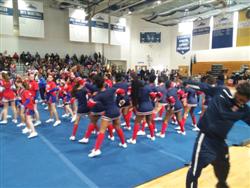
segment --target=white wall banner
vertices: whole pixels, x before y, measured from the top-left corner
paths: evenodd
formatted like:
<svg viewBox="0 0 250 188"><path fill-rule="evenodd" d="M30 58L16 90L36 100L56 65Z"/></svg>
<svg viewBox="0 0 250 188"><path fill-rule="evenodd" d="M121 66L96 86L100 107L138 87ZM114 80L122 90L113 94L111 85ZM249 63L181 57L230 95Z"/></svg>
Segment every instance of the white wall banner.
<svg viewBox="0 0 250 188"><path fill-rule="evenodd" d="M12 35L13 33L13 5L12 0L0 0L0 34L5 34Z"/></svg>
<svg viewBox="0 0 250 188"><path fill-rule="evenodd" d="M82 9L75 9L69 8L69 37L70 41L83 42L89 42L89 27L88 20L85 19L86 15L85 11Z"/></svg>
<svg viewBox="0 0 250 188"><path fill-rule="evenodd" d="M95 43L101 43L108 44L109 40L109 36L108 38L109 32L109 19L107 14L105 14L99 13L92 18L91 22L92 38L92 42Z"/></svg>
<svg viewBox="0 0 250 188"><path fill-rule="evenodd" d="M217 16L214 16L214 26L213 30L217 30L231 28L233 27L233 13L230 13L226 14L221 14Z"/></svg>
<svg viewBox="0 0 250 188"><path fill-rule="evenodd" d="M209 49L210 30L210 18L207 19L201 20L199 20L194 22L193 27L193 33L192 46L192 50L204 50Z"/></svg>
<svg viewBox="0 0 250 188"><path fill-rule="evenodd" d="M19 34L20 36L33 37L44 38L44 24L43 3L41 2L25 0L18 0L19 20Z"/></svg>
<svg viewBox="0 0 250 188"><path fill-rule="evenodd" d="M110 21L110 39L110 44L113 45L120 45L126 42L126 19L124 18L122 18L111 16Z"/></svg>
<svg viewBox="0 0 250 188"><path fill-rule="evenodd" d="M233 22L234 18L233 13L230 13L226 14L222 14L214 17L214 25L212 43L212 48L221 48L232 47L233 43Z"/></svg>

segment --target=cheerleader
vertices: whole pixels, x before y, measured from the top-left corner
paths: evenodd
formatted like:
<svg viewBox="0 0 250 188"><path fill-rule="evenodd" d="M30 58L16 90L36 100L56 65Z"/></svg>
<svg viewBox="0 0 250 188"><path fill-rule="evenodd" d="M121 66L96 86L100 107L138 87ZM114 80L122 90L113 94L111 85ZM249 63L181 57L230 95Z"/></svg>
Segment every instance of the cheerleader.
<svg viewBox="0 0 250 188"><path fill-rule="evenodd" d="M105 136L105 132L109 125L112 123L120 139L121 143L119 143L119 146L125 148L128 146L125 142L125 138L122 130L120 127L120 112L118 106L116 105L115 96L116 92L119 93L119 89L113 88L107 88L106 90L103 77L99 76L98 75L95 79L96 85L100 90L100 92L96 95L94 100L90 99L88 103L88 106L94 106L95 104L100 103L104 106L105 106L105 113L101 118L101 123L99 133L97 137L95 146L94 148L88 156L93 157L97 156L101 154L101 150L100 149ZM123 100L120 105L121 106L126 102Z"/></svg>
<svg viewBox="0 0 250 188"><path fill-rule="evenodd" d="M65 82L63 78L60 79L62 80L57 80L58 88L58 103L57 107L60 108L61 108L65 105L63 105L64 92L64 88ZM65 110L65 114L62 115L63 118L68 117L69 117L69 112L68 114Z"/></svg>
<svg viewBox="0 0 250 188"><path fill-rule="evenodd" d="M44 77L40 72L38 76L38 80L39 90L41 99L40 103L41 101L43 106L44 105L46 101L45 102L45 97L46 85L46 81Z"/></svg>
<svg viewBox="0 0 250 188"><path fill-rule="evenodd" d="M155 140L154 131L154 126L152 123L152 115L154 107L152 101L152 99L156 98L156 93L154 93L152 89L149 85L144 82L139 80L137 76L138 75L133 75L133 80L131 85L132 89L131 92L132 104L135 110L136 116L135 121L132 138L128 139L127 142L132 144L136 144L137 133L138 133L141 121L145 118L150 130L150 135L146 136L151 139L153 141Z"/></svg>
<svg viewBox="0 0 250 188"><path fill-rule="evenodd" d="M72 98L71 94L72 88L70 82L69 84L69 80L66 84L64 80L60 80L61 91L63 95L63 101L64 105L65 113L62 117L68 117L70 113L71 114L72 120L71 122L74 122L75 121L74 114L70 106L70 102Z"/></svg>
<svg viewBox="0 0 250 188"><path fill-rule="evenodd" d="M0 106L2 109L3 105L2 101L3 93L3 86L2 73L0 73ZM0 120L2 120L3 111L1 110L0 116Z"/></svg>
<svg viewBox="0 0 250 188"><path fill-rule="evenodd" d="M18 112L21 119L21 121L18 125L17 123L17 127L21 127L26 125L25 122L25 111L21 104L22 104L22 94L24 91L25 90L23 86L22 85L22 79L18 77L15 82L16 87L17 91L16 89L17 94L16 101L17 112Z"/></svg>
<svg viewBox="0 0 250 188"><path fill-rule="evenodd" d="M2 88L1 90L3 91L2 96L3 107L2 114L2 122L1 120L0 124L7 124L7 117L9 102L11 105L11 106L13 113L13 118L12 122L15 123L17 123L17 113L15 103L15 93L13 89L14 84L12 84L11 80L9 78L8 74L4 72L1 73L2 79Z"/></svg>
<svg viewBox="0 0 250 188"><path fill-rule="evenodd" d="M39 86L37 81L35 81L35 75L31 73L28 74L29 80L29 89L32 95L32 100L34 100L34 108L36 123L35 121L34 126L37 126L41 124L40 117L37 107L38 100L39 90Z"/></svg>
<svg viewBox="0 0 250 188"><path fill-rule="evenodd" d="M61 122L58 115L57 110L55 104L56 106L56 91L58 91L58 87L57 89L55 82L54 83L52 75L49 75L46 87L46 92L49 112L50 112L50 118L45 122L48 123L52 122L54 121L53 116L54 115L56 119L55 124L54 122L53 126L57 126L62 123Z"/></svg>
<svg viewBox="0 0 250 188"><path fill-rule="evenodd" d="M38 136L38 134L36 131L32 122L32 116L35 114L34 109L35 109L34 106L33 95L30 91L29 84L28 82L23 82L19 81L17 82L18 86L19 87L23 87L24 89L21 94L21 108L23 108L25 113L25 117L26 129L25 127L22 131L23 134L30 133L28 137L28 138L32 138Z"/></svg>
<svg viewBox="0 0 250 188"><path fill-rule="evenodd" d="M74 97L71 97L70 103L71 107L72 111L73 109L73 113L74 115L72 117L71 122L74 122L76 120L77 114L77 106L76 101ZM67 83L70 87L71 89L74 87L76 80L77 82L76 78L77 79L74 73L72 71L71 73L70 78Z"/></svg>
<svg viewBox="0 0 250 188"><path fill-rule="evenodd" d="M194 114L194 111L197 106L197 101L196 90L192 89L193 88L186 87L185 91L187 94L187 104L184 109L184 113L182 121L183 124L185 125L187 117L188 117L188 113L190 113L192 120L192 124L194 128L191 130L195 131L199 131L199 127L198 129L196 122L196 118Z"/></svg>
<svg viewBox="0 0 250 188"><path fill-rule="evenodd" d="M166 112L162 125L161 132L157 133L156 135L164 139L169 119L174 115L177 117L178 125L179 123L180 128L177 132L183 135L186 135L186 133L184 129L184 125L182 121L182 108L183 110L182 104L178 97L178 89L175 87L173 87L172 82L168 80L167 82L166 80L165 86L167 90L167 100L168 104L166 107Z"/></svg>
<svg viewBox="0 0 250 188"><path fill-rule="evenodd" d="M95 107L90 108L89 119L90 117L90 124L89 124L86 132L83 138L78 141L80 143L86 144L89 142L89 138L91 135L91 133L94 133L99 131L97 124L98 121L104 112L104 107L101 103L97 103L93 106ZM95 83L94 82L94 78L96 77L96 73L92 72L91 74L90 72L89 78L86 82L85 87L87 89L88 93L88 98L93 97L91 98L95 99L95 96L98 94L99 90ZM111 129L113 127L109 126L110 133L112 132ZM110 139L114 140L114 137L111 136Z"/></svg>
<svg viewBox="0 0 250 188"><path fill-rule="evenodd" d="M165 81L163 77L158 77L158 82L157 91L159 91L162 95L162 96L156 104L156 106L154 110L155 115L156 114L158 113L159 115L156 119L155 117L155 121L158 120L162 120L162 116L165 109L165 107L167 104L166 98L167 92L166 88L165 87L165 83L164 83Z"/></svg>
<svg viewBox="0 0 250 188"><path fill-rule="evenodd" d="M132 116L132 110L130 102L130 98L129 95L131 91L131 88L127 82L123 81L123 78L121 73L117 73L115 77L116 81L116 83L112 86L115 88L119 89L123 89L124 91L124 95L118 95L117 98L117 105L122 98L123 100L124 98L125 102L123 106L121 106L121 112L125 121L125 125L124 129L131 130L130 121L130 120Z"/></svg>
<svg viewBox="0 0 250 188"><path fill-rule="evenodd" d="M157 112L156 111L157 106L160 98L162 98L162 94L159 90L159 93L158 90L155 84L156 76L153 74L152 73L149 77L149 84L152 89L153 92L158 93L158 98L156 98L157 100L152 101L153 103L154 109L152 115L151 122L153 125L155 133L156 131L157 133L157 129L155 125L155 120Z"/></svg>
<svg viewBox="0 0 250 188"><path fill-rule="evenodd" d="M85 116L89 114L89 109L87 106L88 91L87 90L84 85L85 85L85 81L82 79L78 78L78 79L72 90L72 97L75 97L77 101L78 106L77 111L77 115L76 119L74 123L72 134L70 138L69 139L73 141L76 139L76 134L80 120L82 116ZM87 140L88 142L88 137L89 137L92 131L91 129L89 132L89 136L87 135L84 141L83 139L82 141L84 144Z"/></svg>

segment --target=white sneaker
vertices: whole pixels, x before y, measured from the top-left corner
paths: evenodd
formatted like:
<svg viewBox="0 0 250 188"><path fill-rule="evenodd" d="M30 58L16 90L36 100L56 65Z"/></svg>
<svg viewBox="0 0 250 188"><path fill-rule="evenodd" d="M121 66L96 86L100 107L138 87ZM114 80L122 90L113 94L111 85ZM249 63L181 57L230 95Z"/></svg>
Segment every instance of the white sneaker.
<svg viewBox="0 0 250 188"><path fill-rule="evenodd" d="M156 120L161 121L164 119L162 117L157 117L159 118Z"/></svg>
<svg viewBox="0 0 250 188"><path fill-rule="evenodd" d="M94 130L90 133L93 134L95 134L93 135L97 134L96 130Z"/></svg>
<svg viewBox="0 0 250 188"><path fill-rule="evenodd" d="M197 114L199 115L203 112L201 111L197 112Z"/></svg>
<svg viewBox="0 0 250 188"><path fill-rule="evenodd" d="M22 128L22 133L25 134L26 134L31 132L31 130L26 127L23 129Z"/></svg>
<svg viewBox="0 0 250 188"><path fill-rule="evenodd" d="M129 127L125 126L124 128L125 130L129 130L130 132L131 128L132 127Z"/></svg>
<svg viewBox="0 0 250 188"><path fill-rule="evenodd" d="M74 115L71 120L71 123L75 122L75 121L77 117L78 116Z"/></svg>
<svg viewBox="0 0 250 188"><path fill-rule="evenodd" d="M17 124L17 127L20 127L25 126L25 123L21 123Z"/></svg>
<svg viewBox="0 0 250 188"><path fill-rule="evenodd" d="M59 120L58 120L52 125L55 127L59 125L60 123L61 125L61 121Z"/></svg>
<svg viewBox="0 0 250 188"><path fill-rule="evenodd" d="M70 138L68 138L72 141L75 141L76 140L75 136L70 136Z"/></svg>
<svg viewBox="0 0 250 188"><path fill-rule="evenodd" d="M85 144L89 142L89 139L84 137L85 138L83 138L77 141L80 143L84 143Z"/></svg>
<svg viewBox="0 0 250 188"><path fill-rule="evenodd" d="M178 126L173 129L177 130L180 130L180 126Z"/></svg>
<svg viewBox="0 0 250 188"><path fill-rule="evenodd" d="M172 121L171 124L178 125L178 122L176 121Z"/></svg>
<svg viewBox="0 0 250 188"><path fill-rule="evenodd" d="M47 104L43 103L41 105L43 106Z"/></svg>
<svg viewBox="0 0 250 188"><path fill-rule="evenodd" d="M16 124L17 124L18 120L17 122L17 119L13 119L12 122Z"/></svg>
<svg viewBox="0 0 250 188"><path fill-rule="evenodd" d="M39 135L38 134L37 132L33 132L29 134L31 135L28 136L29 140L31 138L33 138Z"/></svg>
<svg viewBox="0 0 250 188"><path fill-rule="evenodd" d="M158 131L156 127L154 130L156 133Z"/></svg>
<svg viewBox="0 0 250 188"><path fill-rule="evenodd" d="M34 125L35 127L41 124L41 121L39 120L35 122Z"/></svg>
<svg viewBox="0 0 250 188"><path fill-rule="evenodd" d="M44 110L48 110L48 106L47 105L44 109Z"/></svg>
<svg viewBox="0 0 250 188"><path fill-rule="evenodd" d="M145 127L148 127L148 124L146 122Z"/></svg>
<svg viewBox="0 0 250 188"><path fill-rule="evenodd" d="M127 144L125 142L124 144L120 143L119 142L119 146L125 148L127 148Z"/></svg>
<svg viewBox="0 0 250 188"><path fill-rule="evenodd" d="M60 117L64 118L69 117L69 114L64 114Z"/></svg>
<svg viewBox="0 0 250 188"><path fill-rule="evenodd" d="M54 119L50 118L51 119L46 120L46 123L54 122Z"/></svg>
<svg viewBox="0 0 250 188"><path fill-rule="evenodd" d="M134 140L131 138L126 141L131 144L136 144L136 140Z"/></svg>
<svg viewBox="0 0 250 188"><path fill-rule="evenodd" d="M137 133L138 136L142 136L146 135L146 132L141 130L140 129Z"/></svg>
<svg viewBox="0 0 250 188"><path fill-rule="evenodd" d="M151 139L153 142L155 140L155 136L151 137L151 135L147 135L147 138Z"/></svg>
<svg viewBox="0 0 250 188"><path fill-rule="evenodd" d="M13 117L11 115L7 115L7 119L9 119Z"/></svg>
<svg viewBox="0 0 250 188"><path fill-rule="evenodd" d="M98 148L98 150L92 150L92 152L87 156L91 158L92 158L97 156L101 154L101 152Z"/></svg>
<svg viewBox="0 0 250 188"><path fill-rule="evenodd" d="M158 137L165 138L165 134L163 134L160 132L158 133L156 133L157 138Z"/></svg>
<svg viewBox="0 0 250 188"><path fill-rule="evenodd" d="M197 127L196 127L191 130L195 131L199 131L201 130Z"/></svg>
<svg viewBox="0 0 250 188"><path fill-rule="evenodd" d="M112 138L109 134L108 136L108 140L109 139L112 141L116 140L115 139L115 137L113 135Z"/></svg>
<svg viewBox="0 0 250 188"><path fill-rule="evenodd" d="M1 122L0 120L0 124L7 124L9 122L6 120L2 120Z"/></svg>
<svg viewBox="0 0 250 188"><path fill-rule="evenodd" d="M156 117L155 116L154 121L158 121L158 117Z"/></svg>
<svg viewBox="0 0 250 188"><path fill-rule="evenodd" d="M153 120L157 121L161 121L162 119L162 117L157 117Z"/></svg>
<svg viewBox="0 0 250 188"><path fill-rule="evenodd" d="M179 130L177 132L178 134L182 134L184 137L186 134L185 130L184 132L183 132Z"/></svg>
<svg viewBox="0 0 250 188"><path fill-rule="evenodd" d="M126 126L126 122L125 122L121 123L122 128L124 126Z"/></svg>

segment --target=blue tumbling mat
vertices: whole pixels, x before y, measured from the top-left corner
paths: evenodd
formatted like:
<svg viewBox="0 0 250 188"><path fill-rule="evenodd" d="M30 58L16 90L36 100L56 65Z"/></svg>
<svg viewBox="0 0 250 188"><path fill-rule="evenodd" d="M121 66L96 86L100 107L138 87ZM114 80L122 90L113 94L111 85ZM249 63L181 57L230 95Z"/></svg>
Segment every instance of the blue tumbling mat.
<svg viewBox="0 0 250 188"><path fill-rule="evenodd" d="M102 155L95 158L88 158L91 149L94 147L96 135L92 135L88 144L81 144L76 141L70 141L69 138L72 132L73 123L70 123L70 119L62 119L62 124L57 127L44 123L37 127L39 137L29 140L21 132L21 128L17 128L12 122L7 125L0 125L0 188L12 187L25 188L64 188L68 187L72 188L93 187L125 187L133 187L141 184L181 168L190 163L194 143L197 133L192 131L191 120L189 117L186 126L186 136L177 134L172 124L169 124L165 138L157 138L154 142L143 136L137 136L137 144L133 145L128 144L126 149L118 147L119 139L115 133L115 141L111 141L107 139L107 134L102 146ZM239 145L243 142L250 139L250 127L239 120L230 133L227 141L229 145ZM82 139L89 121L87 118L81 120L77 134L77 139ZM48 113L41 105L39 108L42 122L45 122L48 117ZM123 130L127 139L132 136L132 131ZM156 125L159 130L161 126L161 122L157 121ZM59 109L60 116L64 113ZM134 121L131 121L132 126Z"/></svg>

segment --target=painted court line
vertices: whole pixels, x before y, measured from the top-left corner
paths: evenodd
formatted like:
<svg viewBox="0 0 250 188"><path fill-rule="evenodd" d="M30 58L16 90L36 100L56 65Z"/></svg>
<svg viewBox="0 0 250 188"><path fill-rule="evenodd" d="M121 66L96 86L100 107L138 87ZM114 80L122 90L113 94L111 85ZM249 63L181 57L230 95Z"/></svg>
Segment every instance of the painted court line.
<svg viewBox="0 0 250 188"><path fill-rule="evenodd" d="M161 149L159 149L150 145L143 142L142 143L142 144L152 148L156 150L165 155L172 157L185 163L186 165L187 161L186 160L176 155L165 151Z"/></svg>
<svg viewBox="0 0 250 188"><path fill-rule="evenodd" d="M95 188L99 187L92 181L76 167L73 163L60 152L51 142L42 135L39 132L39 136L44 143L63 161L67 167L69 167L81 180L89 186L87 187Z"/></svg>

